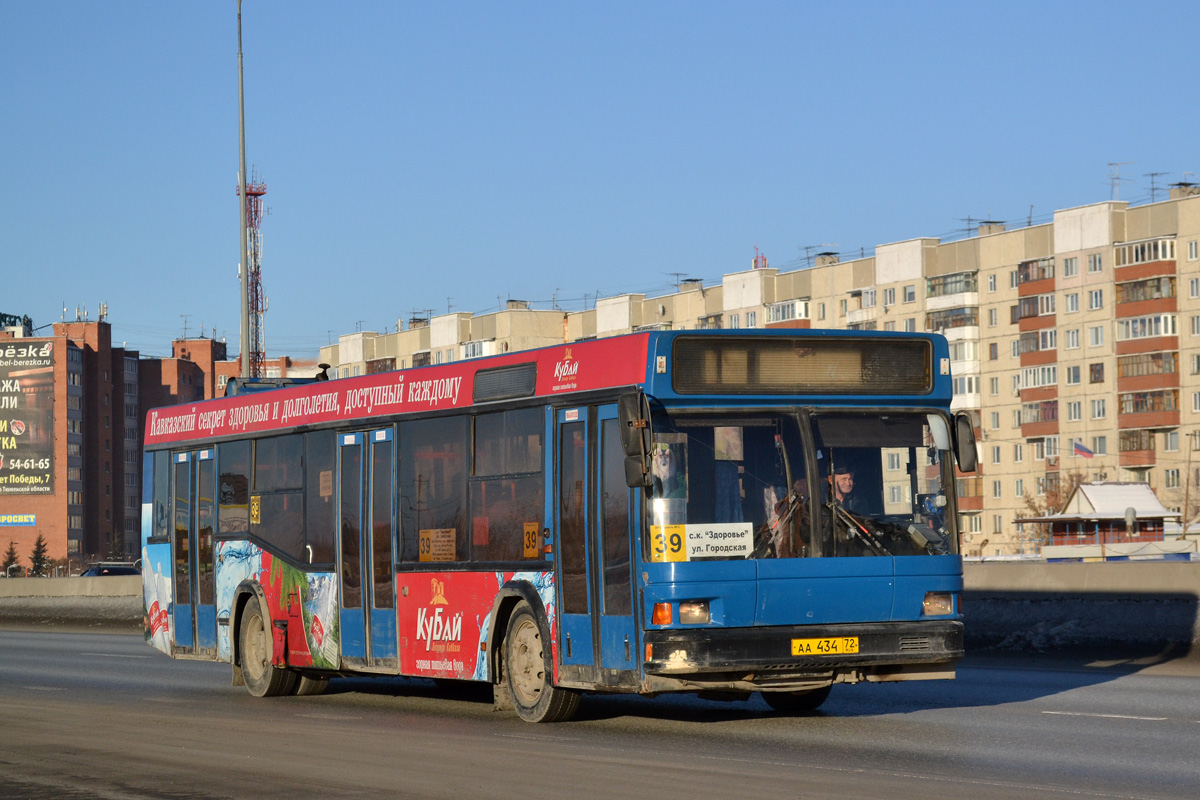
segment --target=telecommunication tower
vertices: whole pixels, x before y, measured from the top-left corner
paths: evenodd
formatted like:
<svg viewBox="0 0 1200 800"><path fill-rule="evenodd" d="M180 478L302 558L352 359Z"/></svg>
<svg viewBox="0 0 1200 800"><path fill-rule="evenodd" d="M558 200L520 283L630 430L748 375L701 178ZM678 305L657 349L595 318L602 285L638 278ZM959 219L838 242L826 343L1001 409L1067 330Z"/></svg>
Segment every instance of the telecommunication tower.
<svg viewBox="0 0 1200 800"><path fill-rule="evenodd" d="M243 263L247 265L247 291L249 354L248 377L260 378L265 376L265 340L264 317L266 307L261 278L261 232L260 227L263 214L262 196L268 191L266 185L255 172L245 186L246 230L246 251ZM240 197L240 186L234 192Z"/></svg>

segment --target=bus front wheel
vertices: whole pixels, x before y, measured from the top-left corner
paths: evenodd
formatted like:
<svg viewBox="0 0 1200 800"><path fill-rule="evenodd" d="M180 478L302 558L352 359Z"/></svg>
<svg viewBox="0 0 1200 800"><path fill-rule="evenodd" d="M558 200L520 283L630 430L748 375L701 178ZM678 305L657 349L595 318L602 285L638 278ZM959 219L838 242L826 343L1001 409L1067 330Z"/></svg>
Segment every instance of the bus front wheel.
<svg viewBox="0 0 1200 800"><path fill-rule="evenodd" d="M530 722L554 722L565 721L574 715L579 703L579 693L553 685L549 650L542 637L538 619L528 604L523 602L517 606L509 620L504 644L505 676L515 709L521 718Z"/></svg>
<svg viewBox="0 0 1200 800"><path fill-rule="evenodd" d="M801 713L814 711L826 701L830 694L833 685L828 685L821 688L811 690L794 692L762 692L763 699L774 710L785 713Z"/></svg>
<svg viewBox="0 0 1200 800"><path fill-rule="evenodd" d="M241 665L246 688L255 697L277 696L292 693L298 676L288 669L275 667L271 662L273 641L269 626L257 598L252 596L247 601L242 614L239 628Z"/></svg>

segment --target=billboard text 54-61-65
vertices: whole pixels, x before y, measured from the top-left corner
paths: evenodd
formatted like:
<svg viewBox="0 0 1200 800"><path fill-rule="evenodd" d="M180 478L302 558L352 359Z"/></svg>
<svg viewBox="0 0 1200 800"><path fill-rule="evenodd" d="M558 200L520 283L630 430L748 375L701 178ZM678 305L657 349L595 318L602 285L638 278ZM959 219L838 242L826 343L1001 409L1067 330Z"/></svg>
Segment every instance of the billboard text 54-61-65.
<svg viewBox="0 0 1200 800"><path fill-rule="evenodd" d="M54 341L25 340L0 347L0 494L48 494L53 492L54 425Z"/></svg>

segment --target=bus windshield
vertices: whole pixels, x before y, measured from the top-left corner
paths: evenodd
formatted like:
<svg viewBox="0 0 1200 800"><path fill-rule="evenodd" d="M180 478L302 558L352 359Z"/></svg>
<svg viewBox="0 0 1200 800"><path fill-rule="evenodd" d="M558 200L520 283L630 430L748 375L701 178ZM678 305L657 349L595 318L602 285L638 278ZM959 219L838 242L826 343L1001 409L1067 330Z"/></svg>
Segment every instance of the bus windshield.
<svg viewBox="0 0 1200 800"><path fill-rule="evenodd" d="M810 416L748 413L744 415L660 415L655 417L652 456L653 484L647 504L651 534L646 543L649 560L675 560L668 554L679 551L679 560L910 555L938 555L956 552L956 538L944 488L953 485L948 422L938 413L814 414ZM679 548L669 547L671 535L678 536ZM811 429L802 436L801 424Z"/></svg>

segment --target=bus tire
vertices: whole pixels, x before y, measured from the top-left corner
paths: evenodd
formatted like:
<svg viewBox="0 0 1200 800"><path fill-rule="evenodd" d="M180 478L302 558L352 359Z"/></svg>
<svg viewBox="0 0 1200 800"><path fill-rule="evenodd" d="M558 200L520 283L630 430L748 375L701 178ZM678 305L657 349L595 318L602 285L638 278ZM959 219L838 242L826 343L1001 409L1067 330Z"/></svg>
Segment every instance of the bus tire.
<svg viewBox="0 0 1200 800"><path fill-rule="evenodd" d="M771 708L778 712L795 714L815 711L826 701L830 694L832 688L832 684L821 688L803 691L787 692L761 692L763 699Z"/></svg>
<svg viewBox="0 0 1200 800"><path fill-rule="evenodd" d="M240 660L246 687L250 694L257 697L279 696L292 693L297 676L292 670L275 667L271 662L273 647L273 638L257 597L251 595L243 608L239 626Z"/></svg>
<svg viewBox="0 0 1200 800"><path fill-rule="evenodd" d="M560 722L571 718L577 710L580 698L578 692L553 685L550 653L543 640L538 618L526 602L521 602L514 610L509 620L504 643L504 675L517 715L529 722Z"/></svg>
<svg viewBox="0 0 1200 800"><path fill-rule="evenodd" d="M297 675L293 692L297 696L313 696L325 694L329 686L329 679L310 677L301 673Z"/></svg>

